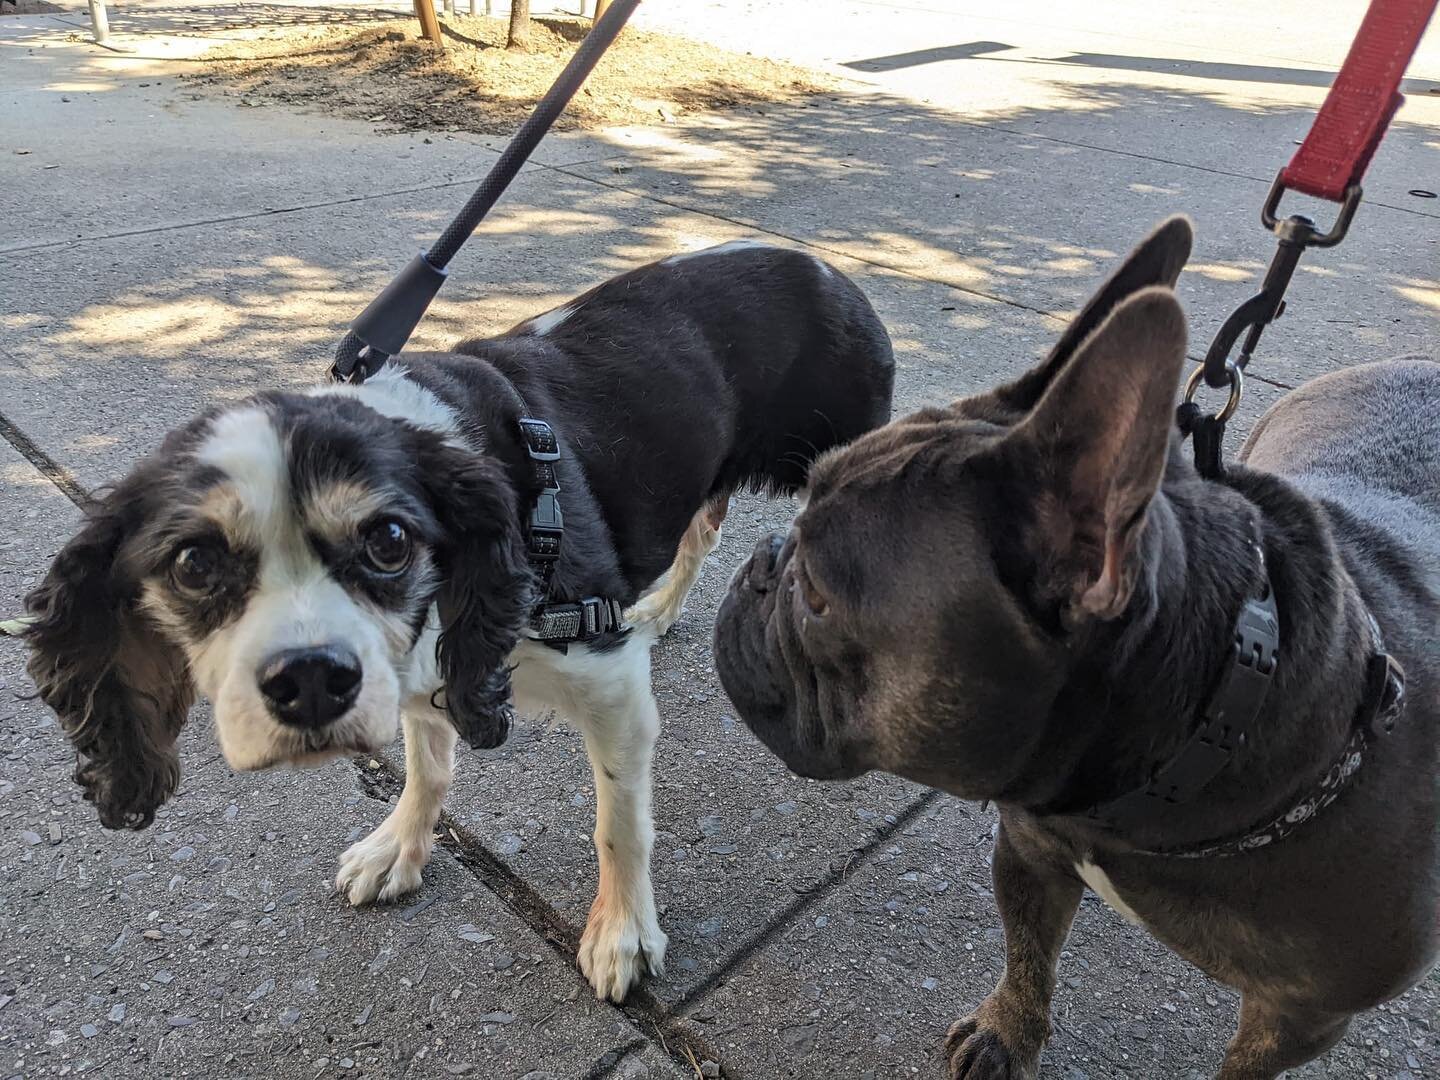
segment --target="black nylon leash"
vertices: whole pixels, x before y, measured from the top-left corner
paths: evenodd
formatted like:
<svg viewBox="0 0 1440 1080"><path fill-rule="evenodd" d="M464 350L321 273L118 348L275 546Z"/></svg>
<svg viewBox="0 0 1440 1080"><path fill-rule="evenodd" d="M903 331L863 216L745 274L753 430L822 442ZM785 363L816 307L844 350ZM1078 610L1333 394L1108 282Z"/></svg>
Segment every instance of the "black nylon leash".
<svg viewBox="0 0 1440 1080"><path fill-rule="evenodd" d="M340 343L330 373L335 381L361 382L401 351L446 279L448 263L491 210L627 22L641 0L616 0L593 26L549 90L511 140L484 180L430 250L416 255L354 321Z"/></svg>
<svg viewBox="0 0 1440 1080"><path fill-rule="evenodd" d="M591 29L546 94L514 136L483 181L429 251L418 254L355 319L339 345L329 376L336 382L362 383L402 350L447 277L446 266L488 214L624 26L641 0L616 0ZM549 603L552 579L561 552L564 528L556 463L560 458L559 441L547 422L526 416L519 420L520 435L540 491L528 521L528 553L542 589L529 623L532 638L562 650L567 643L582 642L624 629L623 606L610 598L588 597L573 603Z"/></svg>

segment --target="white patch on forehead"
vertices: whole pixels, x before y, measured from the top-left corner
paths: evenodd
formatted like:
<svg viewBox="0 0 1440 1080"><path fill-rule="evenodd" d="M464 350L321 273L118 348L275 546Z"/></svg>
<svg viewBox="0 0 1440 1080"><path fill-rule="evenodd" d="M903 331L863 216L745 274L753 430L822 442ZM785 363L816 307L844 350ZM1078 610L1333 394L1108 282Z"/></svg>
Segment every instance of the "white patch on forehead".
<svg viewBox="0 0 1440 1080"><path fill-rule="evenodd" d="M723 255L746 250L774 248L775 245L753 239L742 239L724 243L696 251L677 254L662 260L663 264L671 265L694 259L712 256Z"/></svg>
<svg viewBox="0 0 1440 1080"><path fill-rule="evenodd" d="M524 330L537 336L542 336L554 330L568 319L577 310L569 305L565 305L530 319L524 326Z"/></svg>
<svg viewBox="0 0 1440 1080"><path fill-rule="evenodd" d="M368 407L386 417L402 421L458 439L459 427L454 411L429 389L408 378L406 368L392 362L360 384L329 384L311 388L310 396L343 396L355 398Z"/></svg>
<svg viewBox="0 0 1440 1080"><path fill-rule="evenodd" d="M197 460L221 471L228 479L227 486L241 505L243 519L232 523L246 532L254 542L265 545L277 537L289 508L289 477L285 451L278 434L265 410L252 407L224 412L213 421L209 434L196 453Z"/></svg>
<svg viewBox="0 0 1440 1080"><path fill-rule="evenodd" d="M325 576L325 569L307 539L293 503L286 449L267 412L255 407L238 409L219 416L212 426L211 433L196 453L198 461L221 470L229 480L221 487L234 497L234 507L228 525L243 541L255 547L259 556L259 591L289 583L315 581Z"/></svg>

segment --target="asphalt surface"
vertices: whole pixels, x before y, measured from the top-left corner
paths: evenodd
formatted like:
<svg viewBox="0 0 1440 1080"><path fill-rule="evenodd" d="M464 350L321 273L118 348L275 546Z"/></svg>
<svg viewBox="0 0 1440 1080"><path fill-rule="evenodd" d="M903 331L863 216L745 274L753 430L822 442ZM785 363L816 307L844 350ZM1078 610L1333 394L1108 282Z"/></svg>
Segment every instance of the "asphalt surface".
<svg viewBox="0 0 1440 1080"><path fill-rule="evenodd" d="M434 860L419 894L392 908L353 912L328 892L336 856L382 819L404 773L400 749L311 771L233 776L219 756L202 706L184 734L182 792L141 835L104 833L68 778L73 761L53 720L28 694L20 648L0 637L0 1076L466 1076L498 1078L692 1076L709 1061L733 1078L937 1076L943 1031L991 988L1004 960L987 867L993 815L885 776L834 787L793 778L738 723L712 671L709 627L730 568L794 505L745 499L735 508L687 613L656 651L656 687L665 726L657 756L655 881L670 946L668 971L619 1009L594 1002L573 960L595 879L589 773L577 734L529 721L497 752L463 755ZM1197 255L1181 283L1199 352L1225 313L1255 288L1271 253L1254 219L1270 178L1302 133L1359 12L1352 3L1190 4L1184 13L1110 0L1060 18L1046 5L837 3L819 20L811 4L647 1L643 17L738 47L826 67L856 81L845 93L671 125L551 138L464 255L415 344L423 348L502 328L642 260L746 235L804 247L833 260L869 293L897 342L899 410L948 400L1014 374L1040 354L1112 263L1161 216L1184 210L1198 222ZM343 325L445 221L495 155L485 138L376 132L368 125L205 97L179 78L187 56L229 26L283 17L293 6L184 8L142 4L111 13L125 56L85 44L82 13L0 18L0 614L15 611L78 519L72 498L114 479L196 409L264 387L307 385L319 377ZM1342 248L1306 260L1287 318L1267 335L1235 435L1288 387L1342 364L1440 347L1440 209L1409 190L1434 188L1440 165L1440 45L1433 30L1412 73L1410 102L1376 160L1356 233ZM1209 1075L1233 1026L1237 1000L1088 895L1064 955L1046 1078ZM1367 1017L1307 1077L1440 1077L1440 982L1436 978ZM199 22L207 39L175 33Z"/></svg>

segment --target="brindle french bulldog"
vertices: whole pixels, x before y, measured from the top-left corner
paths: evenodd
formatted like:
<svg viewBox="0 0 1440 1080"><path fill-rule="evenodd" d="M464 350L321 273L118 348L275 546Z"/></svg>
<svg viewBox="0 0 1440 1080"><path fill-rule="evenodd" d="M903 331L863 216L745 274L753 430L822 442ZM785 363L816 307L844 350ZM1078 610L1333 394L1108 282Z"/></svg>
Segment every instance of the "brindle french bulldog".
<svg viewBox="0 0 1440 1080"><path fill-rule="evenodd" d="M953 1078L1033 1078L1047 1037L1056 961L1086 883L1179 954L1243 994L1238 1026L1218 1075L1225 1080L1266 1078L1320 1055L1339 1040L1353 1016L1412 987L1433 963L1440 945L1437 741L1440 717L1440 364L1417 359L1356 367L1321 378L1288 395L1261 420L1237 465L1219 481L1204 480L1180 452L1173 406L1186 353L1186 320L1172 290L1191 247L1191 226L1181 217L1163 223L1096 295L1042 364L1007 386L899 420L816 462L808 502L787 535L763 538L733 581L717 622L716 655L722 682L748 726L798 774L838 780L881 769L1001 808L993 885L1007 940L1006 972L995 990L947 1037ZM1268 591L1278 609L1279 654L1254 721L1192 798L1150 798L1151 810L1116 823L1104 813L1194 750L1215 694L1237 662L1237 618Z"/></svg>

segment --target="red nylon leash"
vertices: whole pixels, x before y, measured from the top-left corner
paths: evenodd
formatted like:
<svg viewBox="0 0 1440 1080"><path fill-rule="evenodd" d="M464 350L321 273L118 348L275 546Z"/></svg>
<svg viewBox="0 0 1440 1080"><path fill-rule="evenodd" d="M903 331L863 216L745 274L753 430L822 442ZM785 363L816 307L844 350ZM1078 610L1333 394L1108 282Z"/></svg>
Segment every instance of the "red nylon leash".
<svg viewBox="0 0 1440 1080"><path fill-rule="evenodd" d="M1358 184L1402 100L1398 85L1437 6L1437 0L1373 0L1337 77L1303 143L1279 176L1283 186L1326 200L1343 202L1350 188Z"/></svg>
<svg viewBox="0 0 1440 1080"><path fill-rule="evenodd" d="M1260 214L1263 225L1278 237L1278 247L1260 291L1229 315L1209 347L1204 361L1190 377L1176 418L1182 434L1193 437L1194 460L1200 474L1213 478L1222 475L1224 430L1243 393L1244 372L1265 328L1285 312L1285 293L1303 252L1310 247L1331 247L1345 237L1361 200L1363 175L1403 98L1399 91L1401 79L1440 0L1372 0L1345 60L1303 143L1288 165L1277 175ZM1292 190L1343 204L1331 228L1322 232L1311 218L1297 213L1282 219L1276 214L1285 191ZM1213 389L1229 388L1227 403L1214 415L1204 415L1193 400L1202 381ZM1238 358L1230 355L1244 335Z"/></svg>

